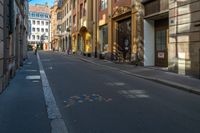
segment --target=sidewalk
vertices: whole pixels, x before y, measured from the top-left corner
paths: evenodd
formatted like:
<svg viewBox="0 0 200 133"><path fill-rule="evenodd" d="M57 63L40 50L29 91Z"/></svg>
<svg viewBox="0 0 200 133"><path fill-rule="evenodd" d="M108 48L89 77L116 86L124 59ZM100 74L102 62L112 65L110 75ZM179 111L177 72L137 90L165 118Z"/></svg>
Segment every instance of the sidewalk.
<svg viewBox="0 0 200 133"><path fill-rule="evenodd" d="M167 71L151 68L139 66L130 65L126 64L117 64L110 61L97 59L95 58L91 58L82 56L78 56L81 60L86 62L90 63L104 67L107 67L111 69L119 71L127 74L130 75L145 79L149 80L163 84L187 91L193 93L200 95L200 80L187 76L181 75Z"/></svg>
<svg viewBox="0 0 200 133"><path fill-rule="evenodd" d="M39 70L36 56L32 53L29 53L28 59L25 63L23 67L16 72L16 77L12 80L7 88L4 92L0 94L0 133L50 133L51 131L50 123L47 114L43 92L42 87Z"/></svg>

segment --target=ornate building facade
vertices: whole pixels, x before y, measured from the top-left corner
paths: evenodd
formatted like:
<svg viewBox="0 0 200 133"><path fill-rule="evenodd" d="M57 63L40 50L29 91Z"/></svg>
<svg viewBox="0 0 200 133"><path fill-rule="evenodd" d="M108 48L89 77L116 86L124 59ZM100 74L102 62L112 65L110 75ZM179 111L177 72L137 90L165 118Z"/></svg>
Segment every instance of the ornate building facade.
<svg viewBox="0 0 200 133"><path fill-rule="evenodd" d="M134 1L128 0L124 1L118 0L120 1L110 0L112 1L103 0L99 0L98 3L98 22L99 38L98 40L99 44L98 48L98 52L101 58L106 58L121 62L131 62L136 63L138 59L139 60L143 61L143 28L143 24L142 20L143 16L143 10L140 1Z"/></svg>

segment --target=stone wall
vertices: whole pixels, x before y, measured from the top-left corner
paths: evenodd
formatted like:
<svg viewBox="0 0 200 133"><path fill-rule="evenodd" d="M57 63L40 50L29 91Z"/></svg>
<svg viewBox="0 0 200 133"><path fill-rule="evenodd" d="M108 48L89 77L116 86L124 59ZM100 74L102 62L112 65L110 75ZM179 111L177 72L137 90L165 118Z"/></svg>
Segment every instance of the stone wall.
<svg viewBox="0 0 200 133"><path fill-rule="evenodd" d="M4 53L3 51L4 49L4 42L3 38L4 34L3 36L4 31L3 33L4 22L3 24L4 17L4 13L3 8L4 10L3 6L4 4L4 0L0 0L0 94L2 92L3 84L2 86L3 76L3 59L4 55L3 57Z"/></svg>
<svg viewBox="0 0 200 133"><path fill-rule="evenodd" d="M186 1L178 0L169 0L169 19L169 30L170 34L169 43L170 41L169 50L169 68L170 70L178 72L179 74L183 74L190 75L197 77L200 75L200 0L184 0Z"/></svg>

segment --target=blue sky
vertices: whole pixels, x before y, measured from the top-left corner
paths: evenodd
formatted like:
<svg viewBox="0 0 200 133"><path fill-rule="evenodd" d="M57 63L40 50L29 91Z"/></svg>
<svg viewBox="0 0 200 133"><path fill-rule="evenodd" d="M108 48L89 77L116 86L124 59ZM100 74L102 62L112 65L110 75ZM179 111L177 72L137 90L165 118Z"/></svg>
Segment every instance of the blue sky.
<svg viewBox="0 0 200 133"><path fill-rule="evenodd" d="M55 0L31 0L30 4L43 4L47 2L47 4L48 2L50 6L52 6L54 1Z"/></svg>

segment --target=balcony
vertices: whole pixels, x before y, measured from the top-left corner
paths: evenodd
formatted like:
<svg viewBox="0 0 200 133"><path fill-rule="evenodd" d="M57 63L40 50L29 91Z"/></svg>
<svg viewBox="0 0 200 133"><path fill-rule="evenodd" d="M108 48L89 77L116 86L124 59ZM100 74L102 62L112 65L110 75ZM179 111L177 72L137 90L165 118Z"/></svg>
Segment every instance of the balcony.
<svg viewBox="0 0 200 133"><path fill-rule="evenodd" d="M167 11L169 7L169 3L168 0L142 0L143 6L144 4L145 12L145 16L147 16L155 14L162 12Z"/></svg>

